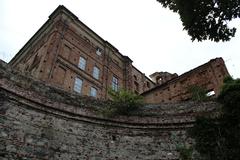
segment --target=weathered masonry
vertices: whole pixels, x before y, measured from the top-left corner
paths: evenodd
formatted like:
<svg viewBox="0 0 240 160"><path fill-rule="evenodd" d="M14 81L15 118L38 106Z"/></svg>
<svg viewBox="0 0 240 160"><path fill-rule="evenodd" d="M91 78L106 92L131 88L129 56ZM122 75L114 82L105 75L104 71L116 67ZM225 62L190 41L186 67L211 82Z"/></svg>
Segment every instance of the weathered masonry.
<svg viewBox="0 0 240 160"><path fill-rule="evenodd" d="M16 160L20 159L35 160L80 160L84 159L107 160L144 160L148 159L171 160L176 160L180 158L176 148L180 145L191 145L194 141L186 135L186 130L194 124L195 116L208 114L214 116L217 112L218 104L213 102L201 103L188 102L176 104L167 104L146 106L128 116L119 116L111 119L103 117L94 110L106 104L102 101L97 101L92 98L79 96L78 94L70 93L52 86L22 75L21 73L11 69L1 62L0 67L0 160Z"/></svg>
<svg viewBox="0 0 240 160"><path fill-rule="evenodd" d="M219 115L220 104L211 101L199 103L188 101L191 97L188 91L189 86L198 85L218 95L225 76L229 75L223 60L219 58L214 59L180 76L166 72L157 72L151 75L153 81L148 78L132 64L132 60L128 57L123 55L112 45L103 39L84 24L72 13L63 6L59 6L50 16L48 20L8 64L0 60L0 160L80 160L84 159L95 160L148 160L152 159L167 160L179 160L178 146L190 146L195 142L187 135L187 130L193 126L196 116L205 115L214 117ZM109 98L106 90L110 88L116 91L122 88L143 95L146 103L160 103L158 104L149 104L131 113L127 116L117 116L111 119L99 114L99 109L107 104L105 100ZM184 101L180 103L165 103Z"/></svg>
<svg viewBox="0 0 240 160"><path fill-rule="evenodd" d="M150 90L143 93L142 94L144 97L146 103L162 103L177 102L190 100L191 94L188 89L193 86L197 86L201 87L206 90L209 96L215 96L219 95L222 84L223 86L223 81L226 76L229 76L229 74L222 58L217 58L212 60L194 69L179 76L175 74L166 73L156 73L151 76L156 84L159 84Z"/></svg>
<svg viewBox="0 0 240 160"><path fill-rule="evenodd" d="M72 13L64 6L60 6L50 15L48 20L23 47L10 62L9 65L13 68L20 71L25 74L35 78L53 86L63 89L69 92L74 92L84 96L89 96L101 99L108 99L108 90L111 89L117 91L121 89L129 90L137 94L143 95L146 103L156 103L177 102L189 100L191 96L188 91L189 85L199 85L204 88L209 92L214 92L216 97L219 93L219 90L223 82L224 77L229 75L225 65L223 59L217 58L180 76L166 72L156 72L150 76L152 80L132 65L132 60L127 56L122 55L114 46L102 38L83 23Z"/></svg>
<svg viewBox="0 0 240 160"><path fill-rule="evenodd" d="M107 98L107 90L110 88L117 90L120 88L130 90L138 94L148 90L154 86L154 83L135 67L132 64L132 60L128 57L123 55L112 45L103 39L79 20L76 16L63 6L60 6L50 15L48 20L17 54L9 63L12 67L22 72L24 72L44 82L71 92L72 91L77 92L82 95L86 95L103 99Z"/></svg>

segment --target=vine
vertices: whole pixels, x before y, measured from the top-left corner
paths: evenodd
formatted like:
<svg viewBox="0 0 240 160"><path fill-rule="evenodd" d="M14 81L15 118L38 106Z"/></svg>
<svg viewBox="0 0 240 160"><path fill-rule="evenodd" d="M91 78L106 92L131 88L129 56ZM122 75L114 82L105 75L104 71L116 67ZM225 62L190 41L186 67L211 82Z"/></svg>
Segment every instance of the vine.
<svg viewBox="0 0 240 160"><path fill-rule="evenodd" d="M189 132L190 136L195 139L195 143L194 148L201 156L201 160L239 160L240 150L240 79L233 80L230 76L224 80L224 84L221 92L217 100L222 104L222 111L221 115L217 118L205 117L201 117L197 118L196 122L193 128Z"/></svg>

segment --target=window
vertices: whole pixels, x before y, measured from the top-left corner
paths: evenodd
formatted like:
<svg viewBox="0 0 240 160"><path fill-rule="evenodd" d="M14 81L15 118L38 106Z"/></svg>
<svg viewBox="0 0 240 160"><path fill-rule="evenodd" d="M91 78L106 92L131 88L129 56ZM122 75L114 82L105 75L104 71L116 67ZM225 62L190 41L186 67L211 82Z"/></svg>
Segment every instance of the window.
<svg viewBox="0 0 240 160"><path fill-rule="evenodd" d="M146 84L149 89L151 87L149 82L147 80Z"/></svg>
<svg viewBox="0 0 240 160"><path fill-rule="evenodd" d="M98 47L96 49L96 53L99 57L102 53L102 49Z"/></svg>
<svg viewBox="0 0 240 160"><path fill-rule="evenodd" d="M112 81L112 88L114 91L118 91L118 79L117 78L113 76Z"/></svg>
<svg viewBox="0 0 240 160"><path fill-rule="evenodd" d="M75 92L81 93L81 90L83 81L81 79L77 78L75 78L74 89Z"/></svg>
<svg viewBox="0 0 240 160"><path fill-rule="evenodd" d="M99 79L99 75L100 71L98 67L95 66L93 69L93 76L95 79Z"/></svg>
<svg viewBox="0 0 240 160"><path fill-rule="evenodd" d="M80 57L78 67L83 70L85 70L86 64L86 59L82 57Z"/></svg>
<svg viewBox="0 0 240 160"><path fill-rule="evenodd" d="M85 70L86 66L86 59L82 57L80 57L78 67L83 70Z"/></svg>
<svg viewBox="0 0 240 160"><path fill-rule="evenodd" d="M97 96L97 89L93 87L91 87L90 90L90 96L95 97Z"/></svg>

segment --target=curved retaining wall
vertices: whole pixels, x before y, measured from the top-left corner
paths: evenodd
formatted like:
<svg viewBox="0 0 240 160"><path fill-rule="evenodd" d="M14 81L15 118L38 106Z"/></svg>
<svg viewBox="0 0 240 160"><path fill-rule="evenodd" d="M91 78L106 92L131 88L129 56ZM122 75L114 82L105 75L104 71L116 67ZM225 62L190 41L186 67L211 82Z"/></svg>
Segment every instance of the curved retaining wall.
<svg viewBox="0 0 240 160"><path fill-rule="evenodd" d="M122 160L140 159L149 160L179 159L179 155L177 151L177 147L182 144L189 145L193 143L192 139L187 137L186 130L192 126L197 115L206 114L215 115L218 104L213 102L203 103L197 103L189 102L177 104L148 105L133 113L128 117L121 116L109 119L97 114L95 109L106 104L105 102L98 101L85 97L80 97L46 85L30 78L23 76L19 73L12 70L1 64L0 69L0 160L21 160L25 159L42 160L80 160L84 159L95 160L113 160L117 159Z"/></svg>

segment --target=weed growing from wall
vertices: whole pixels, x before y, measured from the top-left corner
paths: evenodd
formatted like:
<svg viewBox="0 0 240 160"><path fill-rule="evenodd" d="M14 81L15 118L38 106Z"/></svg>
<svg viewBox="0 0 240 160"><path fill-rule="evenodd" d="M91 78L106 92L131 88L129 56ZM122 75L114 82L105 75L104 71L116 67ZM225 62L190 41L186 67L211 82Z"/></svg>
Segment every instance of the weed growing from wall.
<svg viewBox="0 0 240 160"><path fill-rule="evenodd" d="M207 95L206 94L206 90L202 87L195 85L193 85L188 88L188 89L191 95L193 101L204 101L208 99Z"/></svg>
<svg viewBox="0 0 240 160"><path fill-rule="evenodd" d="M110 117L118 115L128 115L135 110L136 110L140 107L143 106L143 99L142 97L131 92L130 91L122 90L117 91L109 90L108 92L112 100L108 105L102 108L100 112L105 116Z"/></svg>
<svg viewBox="0 0 240 160"><path fill-rule="evenodd" d="M178 153L179 151L179 156L180 160L193 160L192 156L193 158L193 148L191 147L182 146L178 146L177 149Z"/></svg>

